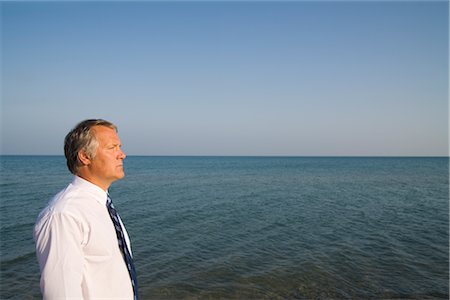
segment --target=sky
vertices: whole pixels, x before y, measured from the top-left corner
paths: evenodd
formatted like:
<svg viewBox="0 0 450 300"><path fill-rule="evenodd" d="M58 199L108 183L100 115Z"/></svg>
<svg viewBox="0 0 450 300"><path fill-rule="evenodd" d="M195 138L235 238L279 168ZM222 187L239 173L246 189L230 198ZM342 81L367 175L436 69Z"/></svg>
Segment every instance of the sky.
<svg viewBox="0 0 450 300"><path fill-rule="evenodd" d="M80 120L102 117L118 125L124 151L129 155L356 156L448 156L449 130L449 6L448 1L227 1L170 1L166 2L140 1L1 2L1 154L63 155L63 138Z"/></svg>

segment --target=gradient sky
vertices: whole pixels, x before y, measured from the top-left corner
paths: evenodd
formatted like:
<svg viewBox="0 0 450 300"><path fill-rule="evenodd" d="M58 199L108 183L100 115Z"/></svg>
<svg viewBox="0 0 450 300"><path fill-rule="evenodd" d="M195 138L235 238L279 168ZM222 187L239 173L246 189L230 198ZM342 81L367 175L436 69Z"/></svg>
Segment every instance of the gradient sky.
<svg viewBox="0 0 450 300"><path fill-rule="evenodd" d="M333 155L341 156L366 155L397 156L448 155L449 5L447 1L421 1L373 2L369 1L267 2L144 2L1 2L2 45L1 154L63 154L62 145L65 134L78 122L87 118L104 118L117 123L125 152L129 155Z"/></svg>

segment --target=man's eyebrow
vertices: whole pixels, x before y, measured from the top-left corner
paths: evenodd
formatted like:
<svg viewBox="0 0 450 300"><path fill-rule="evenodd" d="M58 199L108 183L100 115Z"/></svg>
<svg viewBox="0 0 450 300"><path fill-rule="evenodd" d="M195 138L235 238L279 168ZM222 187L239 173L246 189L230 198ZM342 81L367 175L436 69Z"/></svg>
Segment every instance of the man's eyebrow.
<svg viewBox="0 0 450 300"><path fill-rule="evenodd" d="M123 145L120 143L111 143L106 146L112 147L116 147L117 146L121 147Z"/></svg>

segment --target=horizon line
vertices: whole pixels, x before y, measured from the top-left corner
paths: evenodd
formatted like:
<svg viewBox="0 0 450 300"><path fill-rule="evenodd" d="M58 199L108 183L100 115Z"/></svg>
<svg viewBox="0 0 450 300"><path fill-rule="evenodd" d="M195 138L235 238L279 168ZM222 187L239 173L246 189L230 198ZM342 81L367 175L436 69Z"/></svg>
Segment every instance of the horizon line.
<svg viewBox="0 0 450 300"><path fill-rule="evenodd" d="M126 157L199 157L197 158L204 157L245 157L276 158L303 158L301 157L309 158L307 157L313 158L317 157L318 158L450 158L450 155L385 155L175 155L143 154L130 154ZM0 156L40 156L44 157L45 156L64 157L64 154L0 154Z"/></svg>

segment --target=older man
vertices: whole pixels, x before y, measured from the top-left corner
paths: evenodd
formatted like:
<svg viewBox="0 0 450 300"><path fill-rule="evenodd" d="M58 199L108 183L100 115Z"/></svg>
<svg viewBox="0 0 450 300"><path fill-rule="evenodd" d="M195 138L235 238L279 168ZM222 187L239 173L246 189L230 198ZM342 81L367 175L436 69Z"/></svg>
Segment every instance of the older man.
<svg viewBox="0 0 450 300"><path fill-rule="evenodd" d="M36 223L34 234L36 245L36 252L41 272L41 289L44 299L137 299L138 295L136 277L128 235L108 195L108 188L115 181L124 177L123 161L126 156L121 149L121 142L117 134L117 127L108 121L98 119L83 121L66 135L64 148L68 169L74 174L73 181L64 189L51 199L48 205L40 214Z"/></svg>

